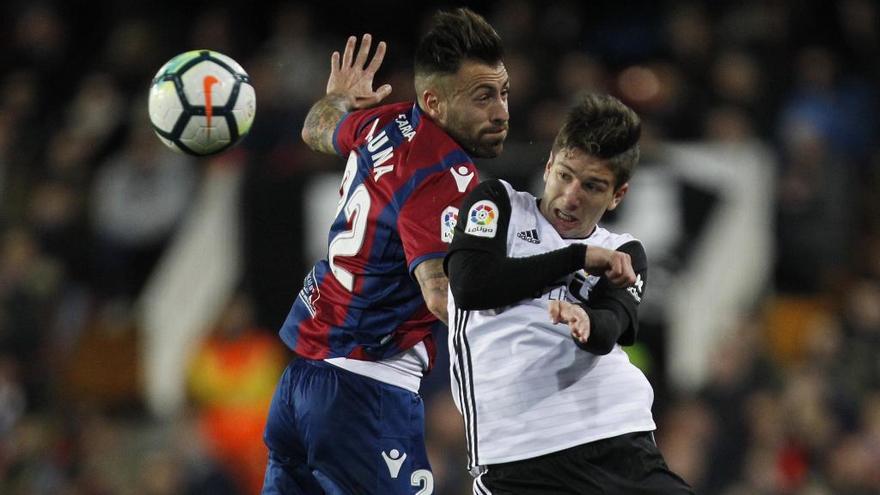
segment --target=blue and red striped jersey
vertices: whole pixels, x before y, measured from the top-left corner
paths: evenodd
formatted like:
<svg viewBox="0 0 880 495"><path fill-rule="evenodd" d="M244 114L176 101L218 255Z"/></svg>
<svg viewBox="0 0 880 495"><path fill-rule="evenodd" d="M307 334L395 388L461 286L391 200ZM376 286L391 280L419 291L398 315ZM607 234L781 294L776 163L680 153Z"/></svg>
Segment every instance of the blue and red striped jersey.
<svg viewBox="0 0 880 495"><path fill-rule="evenodd" d="M348 156L335 215L329 234L327 258L320 261L311 270L280 331L281 338L298 355L313 359L340 357L368 360L382 360L424 341L433 362L434 348L432 329L441 323L427 308L412 272L421 261L443 257L451 240L460 202L479 182L476 169L470 157L434 122L411 103L398 103L350 113L341 120L334 135L334 145L341 156Z"/></svg>

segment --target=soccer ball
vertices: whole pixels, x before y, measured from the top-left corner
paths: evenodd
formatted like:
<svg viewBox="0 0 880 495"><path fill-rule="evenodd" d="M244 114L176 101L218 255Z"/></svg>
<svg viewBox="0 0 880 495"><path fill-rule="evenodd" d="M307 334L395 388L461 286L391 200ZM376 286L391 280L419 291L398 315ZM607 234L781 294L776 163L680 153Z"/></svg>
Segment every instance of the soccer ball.
<svg viewBox="0 0 880 495"><path fill-rule="evenodd" d="M165 144L174 150L200 156L217 153L235 145L250 129L256 113L255 91L246 72L235 60L212 50L194 50L177 55L161 67L153 79L149 95L149 115L154 131Z"/></svg>

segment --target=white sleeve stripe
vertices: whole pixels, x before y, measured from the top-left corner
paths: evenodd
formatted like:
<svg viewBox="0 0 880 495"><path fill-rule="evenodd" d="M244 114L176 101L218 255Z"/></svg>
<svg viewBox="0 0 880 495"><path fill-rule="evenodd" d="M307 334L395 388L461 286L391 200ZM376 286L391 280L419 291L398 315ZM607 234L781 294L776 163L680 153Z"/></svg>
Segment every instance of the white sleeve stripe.
<svg viewBox="0 0 880 495"><path fill-rule="evenodd" d="M467 386L464 374L464 366L461 354L459 351L460 346L458 337L462 312L456 308L455 314L454 331L454 338L453 340L456 358L453 364L453 371L458 385L459 401L464 422L466 439L469 457L469 469L472 462L470 455L470 448L472 439L470 423L471 419L470 408L470 404L466 397L467 395L465 388Z"/></svg>
<svg viewBox="0 0 880 495"><path fill-rule="evenodd" d="M466 437L469 456L469 469L479 465L477 443L476 404L473 387L472 363L470 353L470 348L465 332L469 318L470 312L456 308L454 338L454 346L456 357L457 376L460 381L459 386L460 401L465 422Z"/></svg>

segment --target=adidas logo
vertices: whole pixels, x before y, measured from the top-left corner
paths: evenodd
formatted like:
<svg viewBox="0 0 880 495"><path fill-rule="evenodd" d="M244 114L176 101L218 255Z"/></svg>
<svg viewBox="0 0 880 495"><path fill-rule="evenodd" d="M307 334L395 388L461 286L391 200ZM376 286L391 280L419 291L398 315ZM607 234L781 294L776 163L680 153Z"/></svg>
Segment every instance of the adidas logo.
<svg viewBox="0 0 880 495"><path fill-rule="evenodd" d="M538 233L536 229L526 231L522 231L517 234L517 237L530 243L536 244L540 244L540 240L538 236Z"/></svg>

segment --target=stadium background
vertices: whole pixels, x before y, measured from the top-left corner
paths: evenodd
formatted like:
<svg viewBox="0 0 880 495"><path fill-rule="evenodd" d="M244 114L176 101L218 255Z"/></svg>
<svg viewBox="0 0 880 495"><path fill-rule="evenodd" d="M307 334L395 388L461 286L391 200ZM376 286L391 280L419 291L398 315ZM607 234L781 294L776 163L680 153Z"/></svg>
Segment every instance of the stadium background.
<svg viewBox="0 0 880 495"><path fill-rule="evenodd" d="M0 494L108 494L253 493L265 459L258 437L267 399L288 356L275 334L308 267L319 253L342 162L308 151L298 135L308 105L324 92L329 54L350 34L370 33L389 42L389 56L376 79L393 84L392 100L412 99L410 61L419 32L438 3L383 1L361 5L346 2L230 3L6 1L0 8L0 329ZM880 126L876 117L880 87L880 18L875 1L533 2L470 2L488 18L505 39L511 81L511 133L504 157L480 164L485 177L500 175L519 187L537 189L547 150L565 106L580 90L609 91L631 104L645 119L644 159L622 210L608 221L645 239L652 271L643 313L642 342L631 354L655 385L658 441L671 466L705 494L880 494L880 258ZM255 126L243 145L215 158L194 160L166 151L146 125L145 99L150 77L172 55L194 48L212 48L234 57L251 73L258 96ZM460 421L447 393L442 362L422 387L428 406L428 435L438 494L469 494Z"/></svg>

